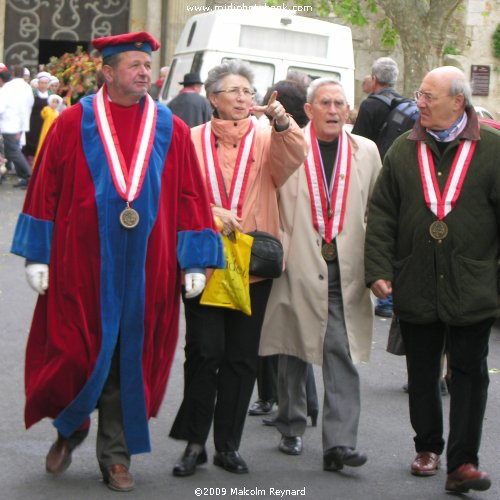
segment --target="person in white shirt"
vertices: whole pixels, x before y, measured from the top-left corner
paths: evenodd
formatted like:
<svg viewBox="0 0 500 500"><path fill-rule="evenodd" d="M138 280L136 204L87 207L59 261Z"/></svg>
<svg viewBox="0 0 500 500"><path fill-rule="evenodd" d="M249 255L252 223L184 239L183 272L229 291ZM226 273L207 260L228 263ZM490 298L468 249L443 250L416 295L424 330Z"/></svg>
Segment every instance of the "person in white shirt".
<svg viewBox="0 0 500 500"><path fill-rule="evenodd" d="M5 83L0 94L0 128L4 143L5 155L7 159L13 162L19 181L13 187L26 187L31 175L31 169L26 159L21 151L21 143L24 137L25 132L29 131L29 119L34 100L33 93L30 87L23 78L24 70L22 66L15 66L13 70L13 79Z"/></svg>

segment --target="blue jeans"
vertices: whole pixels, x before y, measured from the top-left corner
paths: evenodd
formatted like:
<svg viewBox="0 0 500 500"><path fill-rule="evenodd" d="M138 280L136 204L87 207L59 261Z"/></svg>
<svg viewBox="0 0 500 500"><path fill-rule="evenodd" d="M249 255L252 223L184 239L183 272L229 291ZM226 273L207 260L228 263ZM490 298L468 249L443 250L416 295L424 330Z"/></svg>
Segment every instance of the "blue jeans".
<svg viewBox="0 0 500 500"><path fill-rule="evenodd" d="M392 310L393 306L393 301L392 294L391 294L385 299L377 299L377 307L382 307L380 308L388 309Z"/></svg>

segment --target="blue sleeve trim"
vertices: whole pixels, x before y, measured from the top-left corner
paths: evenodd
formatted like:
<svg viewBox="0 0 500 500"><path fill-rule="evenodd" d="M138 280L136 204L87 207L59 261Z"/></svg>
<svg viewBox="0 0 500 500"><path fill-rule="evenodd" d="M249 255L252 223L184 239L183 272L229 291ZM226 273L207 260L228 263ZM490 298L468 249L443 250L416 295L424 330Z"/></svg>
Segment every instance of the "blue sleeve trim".
<svg viewBox="0 0 500 500"><path fill-rule="evenodd" d="M49 264L50 260L52 239L54 224L52 221L37 219L27 214L21 213L18 219L11 248L11 252L17 255L24 257L30 261L41 263Z"/></svg>
<svg viewBox="0 0 500 500"><path fill-rule="evenodd" d="M180 266L183 270L190 268L225 268L225 261L223 247L220 235L211 229L205 229L201 231L180 231L178 234L177 255Z"/></svg>

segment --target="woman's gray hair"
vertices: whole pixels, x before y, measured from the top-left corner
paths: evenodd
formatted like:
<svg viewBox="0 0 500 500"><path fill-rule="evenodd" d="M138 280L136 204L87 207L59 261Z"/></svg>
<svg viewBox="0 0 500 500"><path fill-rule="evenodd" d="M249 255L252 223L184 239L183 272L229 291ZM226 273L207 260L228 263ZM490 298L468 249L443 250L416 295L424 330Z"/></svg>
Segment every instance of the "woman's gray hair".
<svg viewBox="0 0 500 500"><path fill-rule="evenodd" d="M238 75L247 79L252 87L253 89L254 74L250 65L243 61L234 59L226 61L210 70L204 84L207 96L213 93L221 90L221 80L228 75Z"/></svg>
<svg viewBox="0 0 500 500"><path fill-rule="evenodd" d="M388 86L394 86L396 82L399 72L397 64L392 58L386 57L381 57L374 62L371 69L371 73L377 80L380 84Z"/></svg>
<svg viewBox="0 0 500 500"><path fill-rule="evenodd" d="M341 89L345 97L345 92L343 86L339 81L334 78L330 77L324 77L313 80L307 89L307 103L311 103L314 101L317 90L321 87L325 85L330 85L332 84L337 86Z"/></svg>
<svg viewBox="0 0 500 500"><path fill-rule="evenodd" d="M449 96L453 96L463 94L464 98L464 105L466 108L472 106L472 93L471 89L470 84L465 78L462 79L460 78L451 79L449 91Z"/></svg>

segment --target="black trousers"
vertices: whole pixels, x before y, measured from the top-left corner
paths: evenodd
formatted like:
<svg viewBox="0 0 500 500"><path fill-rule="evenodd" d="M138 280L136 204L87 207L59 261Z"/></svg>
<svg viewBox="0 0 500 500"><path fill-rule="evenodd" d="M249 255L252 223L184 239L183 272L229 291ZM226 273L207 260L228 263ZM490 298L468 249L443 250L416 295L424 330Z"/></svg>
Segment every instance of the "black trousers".
<svg viewBox="0 0 500 500"><path fill-rule="evenodd" d="M259 357L258 366L257 378L258 396L260 400L267 401L271 400L275 402L278 402L277 389L277 379L278 363L279 355L267 356Z"/></svg>
<svg viewBox="0 0 500 500"><path fill-rule="evenodd" d="M416 451L428 451L441 454L444 447L442 406L439 385L441 374L441 357L446 343L451 371L450 396L450 428L447 446L447 468L449 473L465 463L471 463L477 466L484 414L486 406L489 381L487 362L489 335L494 319L490 318L472 325L462 327L447 325L441 322L421 325L400 321L407 362L410 420L416 435L414 439Z"/></svg>
<svg viewBox="0 0 500 500"><path fill-rule="evenodd" d="M248 316L238 311L222 308L200 305L198 297L191 299L184 299L186 322L186 337L184 373L185 382L184 398L169 435L174 438L205 445L213 419L214 423L214 440L216 451L234 451L239 449L245 420L256 377L258 362L258 348L264 315L272 284L271 279L250 285L250 292L252 315Z"/></svg>

